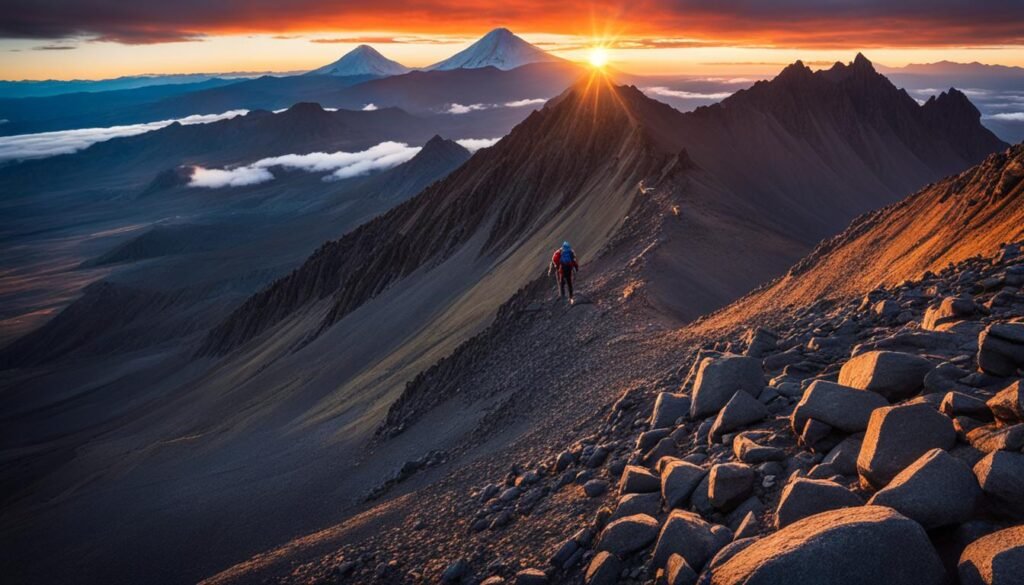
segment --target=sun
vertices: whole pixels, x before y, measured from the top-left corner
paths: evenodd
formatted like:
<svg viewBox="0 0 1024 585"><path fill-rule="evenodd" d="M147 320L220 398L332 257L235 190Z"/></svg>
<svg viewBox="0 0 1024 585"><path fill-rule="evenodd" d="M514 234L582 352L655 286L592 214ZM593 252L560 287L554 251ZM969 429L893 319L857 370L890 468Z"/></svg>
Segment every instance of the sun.
<svg viewBox="0 0 1024 585"><path fill-rule="evenodd" d="M600 69L606 66L608 62L608 55L606 49L603 47L598 46L590 49L588 60L592 67Z"/></svg>

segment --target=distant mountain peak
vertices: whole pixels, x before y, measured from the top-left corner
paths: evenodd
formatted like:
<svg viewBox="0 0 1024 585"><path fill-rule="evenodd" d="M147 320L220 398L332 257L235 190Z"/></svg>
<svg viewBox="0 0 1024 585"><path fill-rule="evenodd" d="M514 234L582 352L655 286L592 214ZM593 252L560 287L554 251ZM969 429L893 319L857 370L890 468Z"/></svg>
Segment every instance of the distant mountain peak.
<svg viewBox="0 0 1024 585"><path fill-rule="evenodd" d="M862 52L858 52L853 61L851 65L854 67L869 68L874 71L873 63L865 57Z"/></svg>
<svg viewBox="0 0 1024 585"><path fill-rule="evenodd" d="M410 69L399 63L385 57L372 47L365 44L360 44L336 61L323 67L310 71L305 75L356 76L365 76L384 77L408 73Z"/></svg>
<svg viewBox="0 0 1024 585"><path fill-rule="evenodd" d="M510 70L530 63L559 61L562 60L529 43L516 35L506 28L495 28L467 48L447 59L426 68L432 70L472 69L487 67L494 67L501 70Z"/></svg>

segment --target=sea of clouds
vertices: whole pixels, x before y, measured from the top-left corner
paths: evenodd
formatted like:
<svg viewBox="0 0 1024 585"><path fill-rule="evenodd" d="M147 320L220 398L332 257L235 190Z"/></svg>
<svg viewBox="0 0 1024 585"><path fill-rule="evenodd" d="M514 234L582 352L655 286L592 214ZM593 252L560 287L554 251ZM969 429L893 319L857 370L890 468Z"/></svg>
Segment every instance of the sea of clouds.
<svg viewBox="0 0 1024 585"><path fill-rule="evenodd" d="M535 98L533 99L524 99L507 102L500 104L487 104L479 103L466 105L458 103L451 103L445 113L458 115L478 111L499 108L519 108L533 106L543 105L547 100L543 98Z"/></svg>
<svg viewBox="0 0 1024 585"><path fill-rule="evenodd" d="M89 128L18 135L0 137L0 162L32 159L76 152L94 144L114 138L132 136L163 128L177 122L185 125L209 123L247 114L249 110L237 109L218 114L198 115L191 115L183 118L157 121L147 123L96 128Z"/></svg>
<svg viewBox="0 0 1024 585"><path fill-rule="evenodd" d="M189 187L218 188L248 186L272 181L275 177L270 169L277 168L324 174L323 180L328 181L342 180L392 168L412 159L421 149L401 142L386 141L360 152L347 152L341 151L330 153L319 152L306 154L291 154L265 158L247 165L223 169L212 169L199 166L193 167ZM494 145L500 138L462 139L455 141L471 152Z"/></svg>

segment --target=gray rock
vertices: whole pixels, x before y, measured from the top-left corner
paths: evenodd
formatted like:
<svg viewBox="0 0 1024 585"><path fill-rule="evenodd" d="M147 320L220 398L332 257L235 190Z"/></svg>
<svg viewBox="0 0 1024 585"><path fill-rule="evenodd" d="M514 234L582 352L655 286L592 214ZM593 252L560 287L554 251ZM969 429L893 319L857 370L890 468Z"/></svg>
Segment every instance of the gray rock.
<svg viewBox="0 0 1024 585"><path fill-rule="evenodd" d="M549 560L550 564L556 567L561 567L571 559L580 548L580 545L573 539L569 539L562 543L556 552Z"/></svg>
<svg viewBox="0 0 1024 585"><path fill-rule="evenodd" d="M923 383L925 393L945 393L951 390L965 391L970 389L970 387L959 382L972 373L950 362L944 362L931 370L925 377Z"/></svg>
<svg viewBox="0 0 1024 585"><path fill-rule="evenodd" d="M612 521L628 516L639 514L644 514L652 516L657 516L661 510L661 497L660 493L654 492L655 493L633 494L627 494L621 497L615 510L609 520Z"/></svg>
<svg viewBox="0 0 1024 585"><path fill-rule="evenodd" d="M670 437L666 437L657 442L655 447L645 454L644 459L644 463L649 466L656 465L663 457L676 457L679 453L678 448L674 440Z"/></svg>
<svg viewBox="0 0 1024 585"><path fill-rule="evenodd" d="M755 440L756 434L750 433L740 433L733 439L733 453L739 460L749 464L757 464L772 461L780 461L786 458L785 451L779 448L761 445Z"/></svg>
<svg viewBox="0 0 1024 585"><path fill-rule="evenodd" d="M992 420L993 416L992 412L986 402L972 396L959 392L948 392L944 396L939 408L940 412L951 418L958 416L967 416L977 420Z"/></svg>
<svg viewBox="0 0 1024 585"><path fill-rule="evenodd" d="M1024 420L1024 381L1017 380L999 392L987 401L987 407L995 419L1005 424L1013 424ZM979 417L965 412L969 416L983 420Z"/></svg>
<svg viewBox="0 0 1024 585"><path fill-rule="evenodd" d="M588 585L616 585L619 581L619 577L622 570L622 564L620 560L612 554L608 552L603 551L597 553L591 561L587 569L584 582Z"/></svg>
<svg viewBox="0 0 1024 585"><path fill-rule="evenodd" d="M573 453L569 451L563 452L557 457L554 468L556 472L560 472L564 470L574 463L576 459Z"/></svg>
<svg viewBox="0 0 1024 585"><path fill-rule="evenodd" d="M638 514L617 520L608 524L602 533L596 547L597 551L607 551L621 558L625 558L629 555L645 548L649 545L658 537L659 523L655 518L647 515Z"/></svg>
<svg viewBox="0 0 1024 585"><path fill-rule="evenodd" d="M498 499L502 502L510 502L514 500L519 497L522 491L519 487L509 487L501 493Z"/></svg>
<svg viewBox="0 0 1024 585"><path fill-rule="evenodd" d="M644 453L648 451L660 441L669 435L670 430L666 428L661 428L648 431L640 434L637 440L636 449L639 452Z"/></svg>
<svg viewBox="0 0 1024 585"><path fill-rule="evenodd" d="M700 571L708 560L722 547L731 540L731 532L728 539L714 533L713 526L694 513L681 510L674 510L665 522L657 539L651 563L652 572L665 567L671 554L680 554L695 571Z"/></svg>
<svg viewBox="0 0 1024 585"><path fill-rule="evenodd" d="M933 448L949 450L956 443L956 434L951 421L928 405L916 404L877 409L872 414L857 461L857 466L862 485L876 489L882 488L901 471Z"/></svg>
<svg viewBox="0 0 1024 585"><path fill-rule="evenodd" d="M829 465L839 473L843 475L857 475L857 460L862 444L862 436L850 436L843 440L826 455L822 461L823 464Z"/></svg>
<svg viewBox="0 0 1024 585"><path fill-rule="evenodd" d="M1001 530L980 538L966 547L959 559L958 570L961 585L1012 585L1024 579L1024 525Z"/></svg>
<svg viewBox="0 0 1024 585"><path fill-rule="evenodd" d="M973 300L969 298L947 297L942 299L938 305L930 307L926 310L922 322L922 328L928 330L943 331L958 322L973 315L977 309Z"/></svg>
<svg viewBox="0 0 1024 585"><path fill-rule="evenodd" d="M710 471L709 478L709 498L713 506L721 510L729 510L749 497L753 491L755 476L755 472L750 466L743 463L728 463L713 466Z"/></svg>
<svg viewBox="0 0 1024 585"><path fill-rule="evenodd" d="M717 358L706 358L701 362L696 375L690 411L691 418L698 419L717 413L737 391L743 391L754 397L760 394L765 384L760 361L755 358L728 354Z"/></svg>
<svg viewBox="0 0 1024 585"><path fill-rule="evenodd" d="M546 585L548 581L547 575L543 572L537 569L528 568L520 571L516 575L514 581L514 585Z"/></svg>
<svg viewBox="0 0 1024 585"><path fill-rule="evenodd" d="M767 585L800 584L858 585L942 585L945 581L945 571L924 530L916 523L887 508L875 506L862 506L829 511L805 519L768 536L759 539L714 568L706 581L711 585Z"/></svg>
<svg viewBox="0 0 1024 585"><path fill-rule="evenodd" d="M866 430L871 413L878 408L888 406L886 398L879 394L850 387L823 380L816 380L810 385L791 415L791 425L795 433L802 433L807 419L817 420L847 433L853 433Z"/></svg>
<svg viewBox="0 0 1024 585"><path fill-rule="evenodd" d="M979 334L977 360L979 368L992 375L1004 377L1013 375L1019 367L1024 366L1024 323L993 323Z"/></svg>
<svg viewBox="0 0 1024 585"><path fill-rule="evenodd" d="M888 351L870 351L853 357L841 367L838 384L864 390L869 390L880 394L892 403L910 397L922 390L924 377L932 367L930 360L911 354Z"/></svg>
<svg viewBox="0 0 1024 585"><path fill-rule="evenodd" d="M764 419L768 414L766 407L758 400L745 391L739 391L734 393L732 397L719 412L710 431L709 442L718 442L724 434Z"/></svg>
<svg viewBox="0 0 1024 585"><path fill-rule="evenodd" d="M600 496L607 492L609 485L608 481L601 479L591 479L584 484L583 487L584 493L591 498Z"/></svg>
<svg viewBox="0 0 1024 585"><path fill-rule="evenodd" d="M660 490L660 478L642 466L627 465L622 474L619 485L620 494L643 493L656 492Z"/></svg>
<svg viewBox="0 0 1024 585"><path fill-rule="evenodd" d="M777 528L783 528L806 518L826 511L855 506L860 506L864 503L859 496L837 483L827 480L817 480L801 478L794 478L783 490L776 512L775 524Z"/></svg>
<svg viewBox="0 0 1024 585"><path fill-rule="evenodd" d="M690 397L685 394L678 394L666 392L659 393L655 403L651 420L651 428L654 429L674 427L677 419L686 417L689 412L691 403Z"/></svg>
<svg viewBox="0 0 1024 585"><path fill-rule="evenodd" d="M984 453L989 453L1000 450L1017 451L1024 449L1024 423L1019 423L1011 426L1001 426L997 424L982 425L967 432L966 438L971 446Z"/></svg>
<svg viewBox="0 0 1024 585"><path fill-rule="evenodd" d="M745 355L752 357L759 358L775 350L777 346L778 334L773 331L763 329L758 327L748 330L744 337L747 347Z"/></svg>
<svg viewBox="0 0 1024 585"><path fill-rule="evenodd" d="M738 529L743 520L749 512L759 516L764 512L765 508L764 504L757 495L752 495L745 500L728 513L726 517L726 523L729 529L734 531Z"/></svg>
<svg viewBox="0 0 1024 585"><path fill-rule="evenodd" d="M978 482L969 466L941 449L933 449L902 471L884 488L876 493L869 501L869 505L880 505L890 507L928 529L965 522L971 518L981 492Z"/></svg>
<svg viewBox="0 0 1024 585"><path fill-rule="evenodd" d="M698 575L682 556L678 554L672 554L667 561L665 569L665 585L693 585L697 582Z"/></svg>
<svg viewBox="0 0 1024 585"><path fill-rule="evenodd" d="M748 511L738 527L734 535L734 542L742 539L755 537L759 535L761 527L757 516L752 512Z"/></svg>
<svg viewBox="0 0 1024 585"><path fill-rule="evenodd" d="M440 578L442 583L458 583L465 577L469 575L471 571L469 563L464 559L458 559L450 564L442 573Z"/></svg>
<svg viewBox="0 0 1024 585"><path fill-rule="evenodd" d="M670 509L683 507L694 490L707 473L703 468L680 460L673 460L664 466L661 475L661 492L666 508Z"/></svg>
<svg viewBox="0 0 1024 585"><path fill-rule="evenodd" d="M1024 453L1017 453L1006 451L993 451L975 465L973 470L983 491L986 504L996 513L1015 518L1024 518Z"/></svg>

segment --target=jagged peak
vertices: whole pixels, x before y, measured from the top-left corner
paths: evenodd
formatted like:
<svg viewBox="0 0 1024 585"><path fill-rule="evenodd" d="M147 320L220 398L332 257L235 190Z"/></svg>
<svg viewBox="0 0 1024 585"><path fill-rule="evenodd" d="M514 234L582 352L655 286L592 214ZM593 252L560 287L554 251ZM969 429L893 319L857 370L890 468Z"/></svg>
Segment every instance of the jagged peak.
<svg viewBox="0 0 1024 585"><path fill-rule="evenodd" d="M850 66L853 67L868 69L874 72L875 70L873 65L871 61L866 58L861 52L858 52L855 57Z"/></svg>

